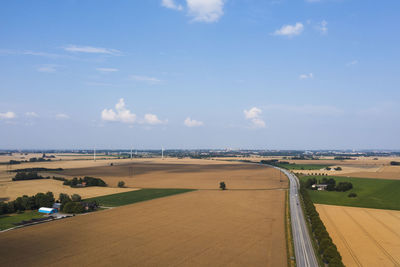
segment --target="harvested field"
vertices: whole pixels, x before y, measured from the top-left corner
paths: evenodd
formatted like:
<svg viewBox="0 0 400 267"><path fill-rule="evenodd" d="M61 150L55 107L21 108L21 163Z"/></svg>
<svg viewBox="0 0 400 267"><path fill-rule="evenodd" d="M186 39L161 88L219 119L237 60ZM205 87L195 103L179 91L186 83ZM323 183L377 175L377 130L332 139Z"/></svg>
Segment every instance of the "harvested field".
<svg viewBox="0 0 400 267"><path fill-rule="evenodd" d="M153 266L157 265L184 266L287 266L285 242L284 215L285 190L233 190L229 191L201 190L99 212L85 216L81 216L6 232L0 235L0 256L4 266L78 265L83 266Z"/></svg>
<svg viewBox="0 0 400 267"><path fill-rule="evenodd" d="M316 204L317 210L335 244L336 244L346 266L400 266L400 211L395 211L374 209L334 206Z"/></svg>
<svg viewBox="0 0 400 267"><path fill-rule="evenodd" d="M100 187L70 188L72 187L63 185L62 181L58 181L51 179L42 179L38 180L32 180L12 182L0 182L0 199L13 200L23 195L28 195L30 196L40 192L44 193L48 191L52 191L57 198L60 193L65 193L71 195L75 193L81 195L82 198L89 198L94 197L135 190L137 189L132 188L122 188Z"/></svg>
<svg viewBox="0 0 400 267"><path fill-rule="evenodd" d="M218 189L219 181L225 181L229 189L263 189L288 188L287 178L276 169L254 164L250 164L223 162L200 160L157 160L137 161L135 160L130 163L120 164L112 166L104 166L81 168L72 168L61 171L53 172L58 175L75 176L89 176L100 177L112 186L116 186L117 182L121 180L125 181L126 185L131 187L150 188L179 188L202 189Z"/></svg>

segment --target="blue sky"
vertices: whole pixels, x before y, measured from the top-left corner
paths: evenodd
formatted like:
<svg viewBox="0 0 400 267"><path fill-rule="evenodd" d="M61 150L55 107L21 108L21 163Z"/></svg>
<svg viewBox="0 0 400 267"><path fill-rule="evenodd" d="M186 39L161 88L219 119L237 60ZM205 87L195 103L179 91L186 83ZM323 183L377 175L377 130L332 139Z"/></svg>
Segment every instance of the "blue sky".
<svg viewBox="0 0 400 267"><path fill-rule="evenodd" d="M0 11L0 149L43 148L130 148L200 148L305 149L400 149L398 134L400 130L400 49L399 18L400 1L304 0L290 1L226 0L118 0L79 0L43 1L2 1Z"/></svg>

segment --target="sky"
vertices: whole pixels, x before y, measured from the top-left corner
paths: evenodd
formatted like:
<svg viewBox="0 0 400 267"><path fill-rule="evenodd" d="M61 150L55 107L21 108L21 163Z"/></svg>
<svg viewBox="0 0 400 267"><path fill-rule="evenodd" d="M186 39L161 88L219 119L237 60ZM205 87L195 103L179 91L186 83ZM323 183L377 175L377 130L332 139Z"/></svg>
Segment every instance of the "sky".
<svg viewBox="0 0 400 267"><path fill-rule="evenodd" d="M18 1L6 0L0 2L0 149L83 149L95 147L105 149L157 149L162 146L167 149L225 148L242 149L400 149L400 66L399 1L303 0L145 0L64 0Z"/></svg>

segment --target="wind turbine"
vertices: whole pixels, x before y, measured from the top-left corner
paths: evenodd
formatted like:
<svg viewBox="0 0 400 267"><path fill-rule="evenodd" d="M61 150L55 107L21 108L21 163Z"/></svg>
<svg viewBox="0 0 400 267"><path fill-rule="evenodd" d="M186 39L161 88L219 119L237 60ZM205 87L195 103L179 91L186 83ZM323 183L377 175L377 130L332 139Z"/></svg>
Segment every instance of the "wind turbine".
<svg viewBox="0 0 400 267"><path fill-rule="evenodd" d="M96 147L94 147L94 151L93 156L95 162L96 160Z"/></svg>
<svg viewBox="0 0 400 267"><path fill-rule="evenodd" d="M130 155L131 161L133 157L133 149L131 145L131 150Z"/></svg>
<svg viewBox="0 0 400 267"><path fill-rule="evenodd" d="M163 146L161 151L162 153L162 159L164 159L164 154L163 156L164 152L164 149Z"/></svg>

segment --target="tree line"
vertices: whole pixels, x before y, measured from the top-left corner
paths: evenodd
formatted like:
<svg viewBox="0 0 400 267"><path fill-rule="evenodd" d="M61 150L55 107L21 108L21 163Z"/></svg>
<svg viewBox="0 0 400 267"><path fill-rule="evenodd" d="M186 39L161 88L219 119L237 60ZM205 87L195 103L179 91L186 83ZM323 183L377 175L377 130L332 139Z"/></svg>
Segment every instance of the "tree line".
<svg viewBox="0 0 400 267"><path fill-rule="evenodd" d="M317 242L319 256L321 257L324 263L331 267L343 267L344 265L342 261L342 258L331 238L318 214L314 205L312 202L307 190L304 182L301 182L300 191L303 200L304 206L306 213L306 218L311 225L312 234Z"/></svg>

